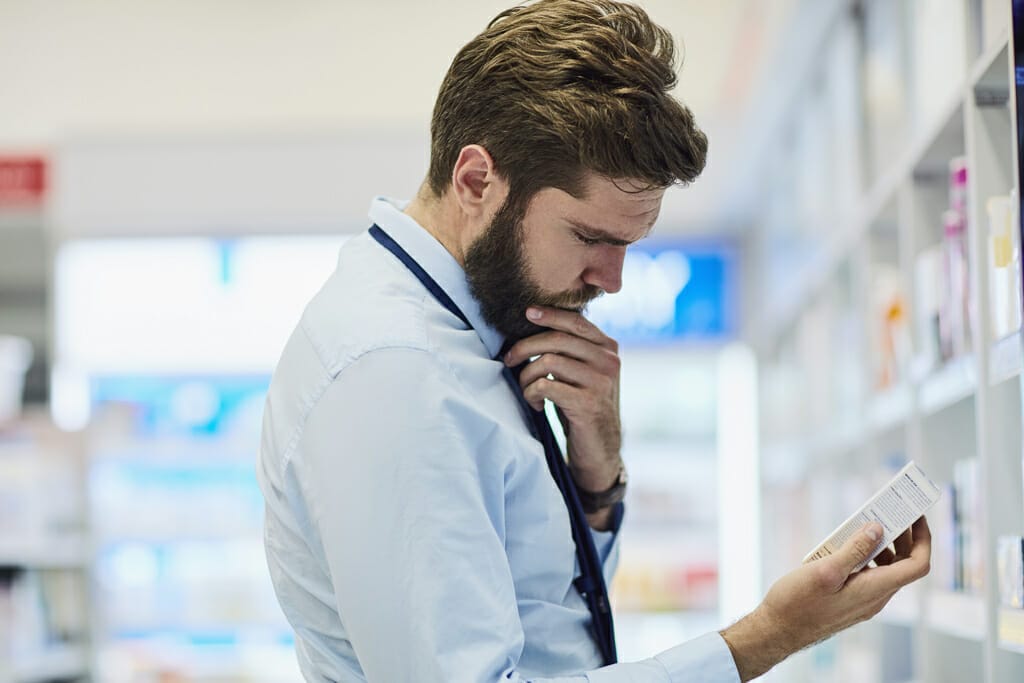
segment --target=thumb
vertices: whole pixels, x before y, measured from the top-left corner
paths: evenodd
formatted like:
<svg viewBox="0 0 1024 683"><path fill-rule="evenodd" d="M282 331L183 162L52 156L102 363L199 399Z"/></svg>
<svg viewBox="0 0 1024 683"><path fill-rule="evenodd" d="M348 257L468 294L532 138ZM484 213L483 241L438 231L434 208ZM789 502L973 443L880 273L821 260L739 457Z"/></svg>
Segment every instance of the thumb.
<svg viewBox="0 0 1024 683"><path fill-rule="evenodd" d="M871 522L865 526L844 543L842 547L833 556L844 572L844 577L860 569L872 559L878 550L878 546L883 532L881 525L877 522Z"/></svg>

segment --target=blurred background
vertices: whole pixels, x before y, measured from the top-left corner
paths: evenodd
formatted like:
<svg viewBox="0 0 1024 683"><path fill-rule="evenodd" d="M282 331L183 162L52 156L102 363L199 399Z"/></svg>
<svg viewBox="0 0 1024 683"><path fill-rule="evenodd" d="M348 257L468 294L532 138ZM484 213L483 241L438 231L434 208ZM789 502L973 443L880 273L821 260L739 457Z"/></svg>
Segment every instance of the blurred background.
<svg viewBox="0 0 1024 683"><path fill-rule="evenodd" d="M640 659L733 621L907 461L915 460L945 492L929 516L936 538L931 577L897 597L878 618L796 656L767 677L776 681L1024 681L1024 485L1022 440L1019 90L1024 82L1020 0L653 0L638 3L677 37L685 57L676 91L711 138L708 168L693 187L669 190L655 235L630 251L621 293L594 303L590 317L622 343L624 452L631 474L621 567L612 588L621 659ZM262 500L253 475L263 397L278 355L308 300L332 270L341 243L367 228L372 196L411 197L426 173L432 100L452 57L508 3L490 0L273 1L0 1L0 683L61 681L233 683L299 681L292 636L272 593L261 541Z"/></svg>

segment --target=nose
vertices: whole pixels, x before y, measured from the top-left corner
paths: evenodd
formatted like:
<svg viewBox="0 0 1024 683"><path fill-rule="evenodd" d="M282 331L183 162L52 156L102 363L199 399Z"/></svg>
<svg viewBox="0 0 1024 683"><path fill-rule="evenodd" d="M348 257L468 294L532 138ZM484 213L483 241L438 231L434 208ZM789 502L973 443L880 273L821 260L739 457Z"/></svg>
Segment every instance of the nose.
<svg viewBox="0 0 1024 683"><path fill-rule="evenodd" d="M593 260L589 263L582 276L583 281L587 284L595 286L610 294L620 291L622 286L622 271L626 250L624 246L604 245L595 251Z"/></svg>

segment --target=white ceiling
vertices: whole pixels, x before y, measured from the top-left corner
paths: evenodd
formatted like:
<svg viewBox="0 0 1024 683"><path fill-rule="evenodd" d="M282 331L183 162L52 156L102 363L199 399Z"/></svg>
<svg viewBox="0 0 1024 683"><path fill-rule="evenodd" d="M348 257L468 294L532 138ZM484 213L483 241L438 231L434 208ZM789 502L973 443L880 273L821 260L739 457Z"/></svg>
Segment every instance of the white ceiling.
<svg viewBox="0 0 1024 683"><path fill-rule="evenodd" d="M453 54L500 10L511 0L380 0L376 2L252 0L151 0L145 3L128 0L83 3L78 0L0 0L0 148L48 147L62 140L88 134L212 131L243 132L383 128L426 132L436 90ZM711 139L709 169L693 187L669 194L660 231L705 231L735 167L732 143L742 138L750 96L797 0L648 0L639 2L655 20L668 28L686 50L677 95L692 108Z"/></svg>

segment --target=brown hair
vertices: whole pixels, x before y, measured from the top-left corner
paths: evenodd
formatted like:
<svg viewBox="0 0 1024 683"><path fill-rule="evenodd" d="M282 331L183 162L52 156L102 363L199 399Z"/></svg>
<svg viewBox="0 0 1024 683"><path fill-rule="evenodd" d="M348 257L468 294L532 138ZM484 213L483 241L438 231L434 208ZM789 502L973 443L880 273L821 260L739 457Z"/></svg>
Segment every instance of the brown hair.
<svg viewBox="0 0 1024 683"><path fill-rule="evenodd" d="M608 178L643 180L652 188L693 181L706 164L707 138L695 124L692 112L668 93L677 83L672 35L651 21L642 8L612 0L542 0L501 12L479 36L460 49L444 79L433 111L429 187L439 197L450 186L453 167L464 145L480 144L490 152L499 173L510 183L510 201L521 208L540 189L554 186L580 198L585 171L591 171Z"/></svg>

